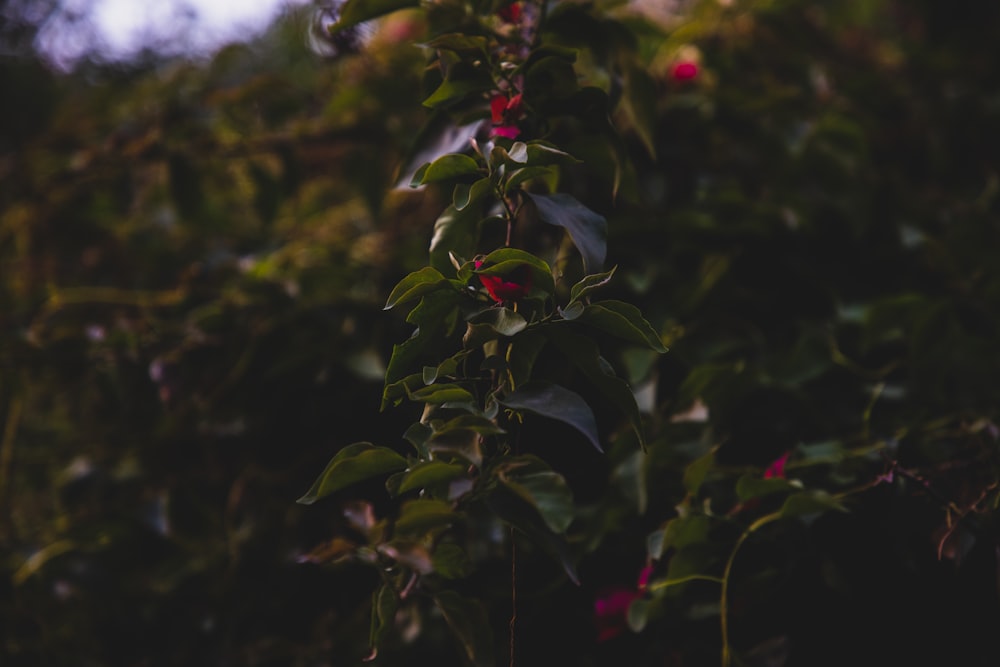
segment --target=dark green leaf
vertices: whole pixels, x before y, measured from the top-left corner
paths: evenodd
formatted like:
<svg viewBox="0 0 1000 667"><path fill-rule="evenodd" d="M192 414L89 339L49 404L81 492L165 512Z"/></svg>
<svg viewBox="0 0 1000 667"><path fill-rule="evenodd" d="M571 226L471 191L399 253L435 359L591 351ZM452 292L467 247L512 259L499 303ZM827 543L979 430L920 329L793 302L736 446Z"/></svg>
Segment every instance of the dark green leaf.
<svg viewBox="0 0 1000 667"><path fill-rule="evenodd" d="M482 178L469 185L462 183L456 185L453 196L454 208L459 211L463 211L468 206L481 200L490 192L492 185L489 178Z"/></svg>
<svg viewBox="0 0 1000 667"><path fill-rule="evenodd" d="M398 608L398 597L395 592L390 586L383 584L373 593L370 635L370 646L374 651L381 645L387 633L395 627L395 615Z"/></svg>
<svg viewBox="0 0 1000 667"><path fill-rule="evenodd" d="M527 144L527 163L531 166L570 165L582 162L570 154L546 143L538 141L534 141Z"/></svg>
<svg viewBox="0 0 1000 667"><path fill-rule="evenodd" d="M339 20L331 27L331 32L337 32L354 26L358 24L401 9L420 6L419 0L346 0L341 7Z"/></svg>
<svg viewBox="0 0 1000 667"><path fill-rule="evenodd" d="M487 499L487 505L496 515L522 532L536 545L560 563L570 580L579 586L579 580L568 545L562 536L552 531L535 508L513 491L506 484L495 485Z"/></svg>
<svg viewBox="0 0 1000 667"><path fill-rule="evenodd" d="M656 141L655 137L656 117L656 99L657 95L653 80L646 71L637 67L631 67L626 71L625 92L621 102L623 110L637 135L652 158L656 160Z"/></svg>
<svg viewBox="0 0 1000 667"><path fill-rule="evenodd" d="M696 494L700 488L708 473L715 464L715 449L712 450L689 464L685 469L683 477L684 488L692 495Z"/></svg>
<svg viewBox="0 0 1000 667"><path fill-rule="evenodd" d="M432 555L432 562L435 573L449 579L457 579L466 577L473 571L474 567L467 553L459 545L449 542L442 542L435 549Z"/></svg>
<svg viewBox="0 0 1000 667"><path fill-rule="evenodd" d="M404 473L399 484L397 493L405 493L411 490L429 487L449 482L467 475L467 466L442 462L442 461L433 460L420 463Z"/></svg>
<svg viewBox="0 0 1000 667"><path fill-rule="evenodd" d="M330 461L323 472L316 480L307 493L296 501L301 504L311 504L322 497L353 484L377 476L406 469L406 460L393 450L382 447L376 447L370 443L363 442L347 446L338 452Z"/></svg>
<svg viewBox="0 0 1000 667"><path fill-rule="evenodd" d="M445 590L434 594L434 602L440 610L446 621L461 643L468 658L475 667L493 667L495 659L490 621L485 608L478 600L465 597L453 591Z"/></svg>
<svg viewBox="0 0 1000 667"><path fill-rule="evenodd" d="M497 401L508 409L525 411L560 421L569 425L581 432L598 451L603 451L600 445L595 417L591 409L579 395L561 386L539 382L529 382Z"/></svg>
<svg viewBox="0 0 1000 667"><path fill-rule="evenodd" d="M578 319L580 321L630 342L647 346L651 349L661 353L668 351L663 345L658 334L644 318L638 308L628 303L612 300L606 300L588 305Z"/></svg>
<svg viewBox="0 0 1000 667"><path fill-rule="evenodd" d="M542 178L550 176L553 172L552 167L538 166L531 166L513 170L510 174L505 185L505 193L509 194L524 182L537 178Z"/></svg>
<svg viewBox="0 0 1000 667"><path fill-rule="evenodd" d="M627 417L640 442L640 446L645 449L646 443L641 415L632 390L625 381L613 374L601 357L599 347L591 338L573 331L569 325L545 327L544 332L553 343L554 347L567 357L608 400Z"/></svg>
<svg viewBox="0 0 1000 667"><path fill-rule="evenodd" d="M745 502L750 499L787 491L797 490L802 487L784 478L762 478L758 476L744 475L737 480L735 489L740 501Z"/></svg>
<svg viewBox="0 0 1000 667"><path fill-rule="evenodd" d="M475 207L470 206L460 210L453 205L446 208L435 222L433 234L429 249L431 266L439 271L444 272L453 269L449 253L462 257L469 257L474 253L479 234L481 216Z"/></svg>
<svg viewBox="0 0 1000 667"><path fill-rule="evenodd" d="M573 498L572 493L564 478L556 472L550 470L533 472L521 475L513 474L501 480L509 489L531 505L539 514L552 531L559 534L564 533L574 518Z"/></svg>
<svg viewBox="0 0 1000 667"><path fill-rule="evenodd" d="M485 37L476 35L468 35L461 33L447 33L436 37L425 43L424 46L434 49L441 49L453 51L462 54L467 54L486 53L487 45L487 41Z"/></svg>
<svg viewBox="0 0 1000 667"><path fill-rule="evenodd" d="M400 516L395 525L396 534L401 536L417 538L436 530L449 526L460 518L460 514L454 511L449 503L440 500L424 499L416 499L405 502L402 507Z"/></svg>
<svg viewBox="0 0 1000 667"><path fill-rule="evenodd" d="M500 335L511 337L527 328L527 322L523 316L510 308L504 307L491 307L475 315L468 320L475 324L487 324Z"/></svg>
<svg viewBox="0 0 1000 667"><path fill-rule="evenodd" d="M431 108L444 107L460 101L470 95L486 93L492 90L495 84L487 72L459 62L450 69L448 76L429 97L423 101L423 105Z"/></svg>
<svg viewBox="0 0 1000 667"><path fill-rule="evenodd" d="M811 490L793 494L786 499L780 511L782 516L788 517L814 515L832 510L848 512L841 502L823 490Z"/></svg>
<svg viewBox="0 0 1000 667"><path fill-rule="evenodd" d="M398 283L389 295L384 309L388 310L398 305L420 297L430 292L440 289L448 284L448 281L437 269L430 267L426 267L411 273Z"/></svg>
<svg viewBox="0 0 1000 667"><path fill-rule="evenodd" d="M546 337L534 332L529 331L517 336L511 341L507 354L507 365L510 375L512 387L516 388L530 380L533 367L538 355L547 342Z"/></svg>
<svg viewBox="0 0 1000 667"><path fill-rule="evenodd" d="M600 270L603 265L606 254L607 223L604 217L586 207L572 196L561 193L553 195L527 194L528 198L535 204L540 219L549 224L565 228L581 255L585 274L590 274Z"/></svg>
<svg viewBox="0 0 1000 667"><path fill-rule="evenodd" d="M483 267L474 272L478 274L497 275L505 275L516 270L521 266L528 266L532 273L533 286L551 294L555 291L554 283L550 266L544 261L532 254L515 248L501 248L490 253L484 258Z"/></svg>
<svg viewBox="0 0 1000 667"><path fill-rule="evenodd" d="M448 384L437 384L424 387L416 391L410 393L409 398L414 401L437 405L449 402L470 402L475 400L473 395L467 390L459 385L450 383Z"/></svg>
<svg viewBox="0 0 1000 667"><path fill-rule="evenodd" d="M584 298L588 296L596 290L608 284L616 271L617 267L613 267L610 271L586 276L578 282L571 288L570 297L570 303Z"/></svg>
<svg viewBox="0 0 1000 667"><path fill-rule="evenodd" d="M468 155L457 153L453 153L439 157L424 168L422 167L418 170L410 184L413 187L429 183L451 180L478 174L480 170L476 161Z"/></svg>

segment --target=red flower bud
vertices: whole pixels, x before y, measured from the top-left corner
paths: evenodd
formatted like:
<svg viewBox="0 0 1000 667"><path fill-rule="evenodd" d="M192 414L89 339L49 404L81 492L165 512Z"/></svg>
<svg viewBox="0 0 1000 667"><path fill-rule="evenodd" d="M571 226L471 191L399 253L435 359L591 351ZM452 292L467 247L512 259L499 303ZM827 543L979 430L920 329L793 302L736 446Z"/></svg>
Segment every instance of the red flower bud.
<svg viewBox="0 0 1000 667"><path fill-rule="evenodd" d="M699 73L699 69L696 63L689 61L683 61L675 64L671 71L672 78L677 81L689 81L697 77Z"/></svg>
<svg viewBox="0 0 1000 667"><path fill-rule="evenodd" d="M520 281L508 280L503 276L489 275L479 275L479 279L489 295L496 302L513 301L524 297L529 293L532 283L532 275L528 267L521 267L517 272L522 279ZM480 259L475 261L475 268L479 269L483 263Z"/></svg>
<svg viewBox="0 0 1000 667"><path fill-rule="evenodd" d="M520 19L522 15L522 7L520 2L512 2L498 11L498 16L506 22L511 23L517 23Z"/></svg>

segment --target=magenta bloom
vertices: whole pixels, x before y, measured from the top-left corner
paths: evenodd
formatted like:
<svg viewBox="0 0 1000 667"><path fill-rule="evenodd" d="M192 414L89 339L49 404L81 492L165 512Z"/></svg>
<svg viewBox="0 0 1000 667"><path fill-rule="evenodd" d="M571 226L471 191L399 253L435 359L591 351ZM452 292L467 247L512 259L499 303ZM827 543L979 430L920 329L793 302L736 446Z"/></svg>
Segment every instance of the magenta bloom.
<svg viewBox="0 0 1000 667"><path fill-rule="evenodd" d="M521 93L509 98L502 94L496 94L490 99L491 119L493 126L490 136L500 136L510 139L514 139L520 134L520 130L516 123L523 115L523 107Z"/></svg>
<svg viewBox="0 0 1000 667"><path fill-rule="evenodd" d="M672 78L676 81L689 81L695 79L699 73L699 69L696 63L689 61L682 61L675 64L671 71Z"/></svg>
<svg viewBox="0 0 1000 667"><path fill-rule="evenodd" d="M766 469L763 475L764 478L785 478L785 468L791 452L786 452L771 463Z"/></svg>
<svg viewBox="0 0 1000 667"><path fill-rule="evenodd" d="M489 295L495 302L514 301L526 296L530 290L532 283L532 273L523 266L523 270L518 272L522 279L521 281L506 280L504 276L488 275L479 275L479 279ZM476 260L475 266L478 270L484 263L480 260Z"/></svg>
<svg viewBox="0 0 1000 667"><path fill-rule="evenodd" d="M621 635L628 626L627 616L629 608L633 601L641 597L646 588L653 569L651 565L647 565L641 570L635 590L622 587L612 588L596 599L594 605L595 621L598 632L597 641L602 642L607 641Z"/></svg>
<svg viewBox="0 0 1000 667"><path fill-rule="evenodd" d="M522 13L522 7L520 2L513 2L499 10L498 14L501 19L508 23L516 23L521 19Z"/></svg>

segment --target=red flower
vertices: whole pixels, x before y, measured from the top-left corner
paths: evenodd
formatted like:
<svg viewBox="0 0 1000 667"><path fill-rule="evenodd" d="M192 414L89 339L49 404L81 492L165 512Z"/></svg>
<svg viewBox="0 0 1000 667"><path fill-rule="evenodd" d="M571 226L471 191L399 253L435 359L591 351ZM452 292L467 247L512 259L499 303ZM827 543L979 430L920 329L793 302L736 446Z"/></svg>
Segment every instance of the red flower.
<svg viewBox="0 0 1000 667"><path fill-rule="evenodd" d="M532 283L532 275L528 267L522 267L518 270L519 276L523 278L519 281L507 280L502 276L479 274L479 279L489 295L496 302L512 301L522 298L529 293ZM475 268L479 269L483 264L482 260L475 260Z"/></svg>
<svg viewBox="0 0 1000 667"><path fill-rule="evenodd" d="M607 641L621 635L628 626L627 618L628 610L632 602L641 597L646 588L653 569L651 565L647 565L640 573L635 590L619 587L608 590L604 595L595 600L594 607L595 617L598 633L597 641L602 642Z"/></svg>
<svg viewBox="0 0 1000 667"><path fill-rule="evenodd" d="M498 15L503 20L508 23L517 23L520 19L522 15L522 7L520 2L513 2L499 10Z"/></svg>
<svg viewBox="0 0 1000 667"><path fill-rule="evenodd" d="M675 64L671 71L672 78L676 81L689 81L697 77L699 73L699 69L697 64L691 61L682 61Z"/></svg>
<svg viewBox="0 0 1000 667"><path fill-rule="evenodd" d="M785 466L790 456L790 452L786 452L771 463L766 469L763 475L764 479L771 478L785 478Z"/></svg>
<svg viewBox="0 0 1000 667"><path fill-rule="evenodd" d="M522 94L518 94L509 98L502 94L496 94L490 100L491 118L494 127L491 131L490 136L501 136L514 140L521 132L515 122L523 116Z"/></svg>

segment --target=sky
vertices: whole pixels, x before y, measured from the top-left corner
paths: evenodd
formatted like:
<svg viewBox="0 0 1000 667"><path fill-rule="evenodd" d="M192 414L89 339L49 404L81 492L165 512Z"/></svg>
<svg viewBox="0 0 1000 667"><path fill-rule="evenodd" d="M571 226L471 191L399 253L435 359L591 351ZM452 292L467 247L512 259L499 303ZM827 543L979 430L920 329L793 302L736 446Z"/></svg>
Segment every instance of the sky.
<svg viewBox="0 0 1000 667"><path fill-rule="evenodd" d="M103 59L114 60L126 59L146 46L172 54L183 53L202 54L209 53L222 44L261 32L285 6L305 4L311 0L64 0L64 14L44 25L38 37L38 45L58 66L67 67L84 54L95 50ZM74 21L66 18L74 13L84 19Z"/></svg>

